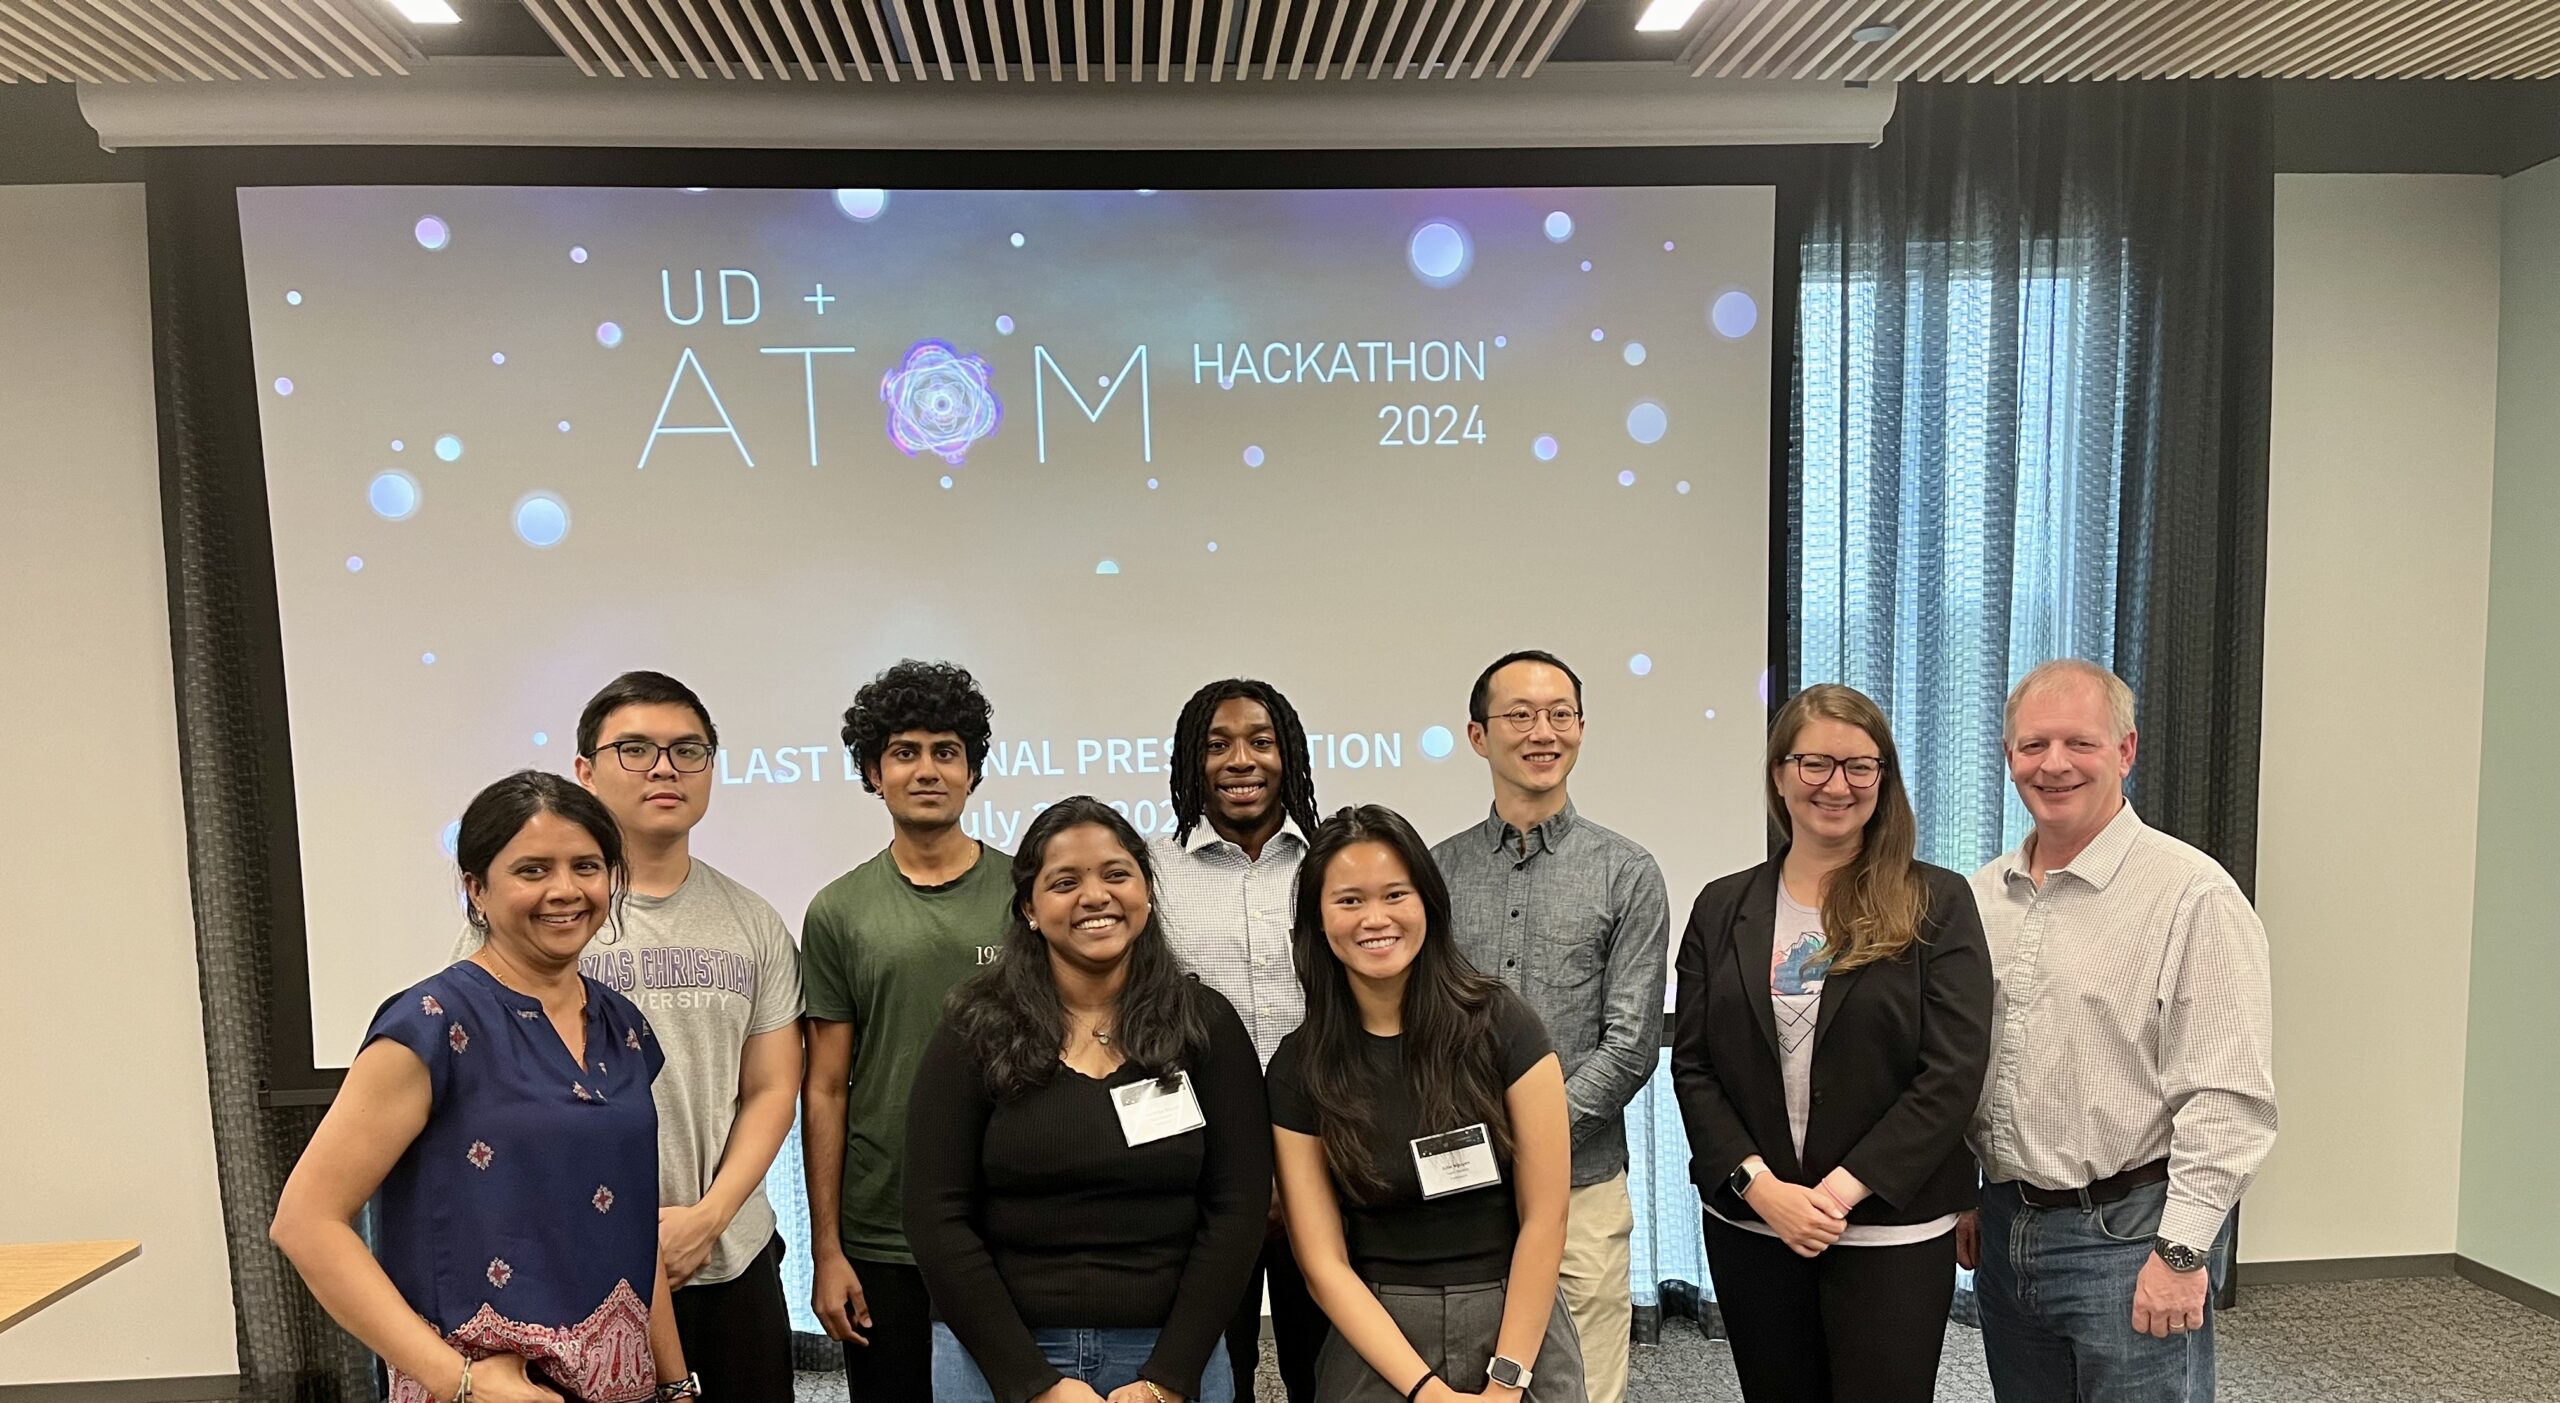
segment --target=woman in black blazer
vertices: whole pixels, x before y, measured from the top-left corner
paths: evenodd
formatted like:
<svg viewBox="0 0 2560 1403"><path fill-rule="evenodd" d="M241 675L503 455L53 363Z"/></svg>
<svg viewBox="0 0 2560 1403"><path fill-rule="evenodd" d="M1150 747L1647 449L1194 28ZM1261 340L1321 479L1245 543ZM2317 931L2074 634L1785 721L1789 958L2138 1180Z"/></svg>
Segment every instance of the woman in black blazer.
<svg viewBox="0 0 2560 1403"><path fill-rule="evenodd" d="M1714 881L1699 894L1678 952L1673 1074L1703 1201L1709 1265L1744 1396L1755 1403L1916 1403L1931 1398L1955 1276L1955 1217L1976 1203L1976 1168L1963 1140L1985 1077L1993 983L1983 929L1966 879L1914 859L1916 828L1885 716L1868 697L1842 685L1810 687L1783 706L1771 728L1766 784L1770 813L1787 846L1766 863Z"/></svg>

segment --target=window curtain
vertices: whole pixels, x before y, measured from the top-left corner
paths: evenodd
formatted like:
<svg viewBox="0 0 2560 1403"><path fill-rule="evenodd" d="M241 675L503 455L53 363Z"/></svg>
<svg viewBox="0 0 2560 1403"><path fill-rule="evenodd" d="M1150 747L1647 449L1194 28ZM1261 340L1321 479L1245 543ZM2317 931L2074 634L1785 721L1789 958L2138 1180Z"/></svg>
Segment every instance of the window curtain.
<svg viewBox="0 0 2560 1403"><path fill-rule="evenodd" d="M2253 890L2263 610L2272 275L2272 183L2267 92L2256 84L1906 85L1882 145L1813 155L1784 480L1784 637L1776 642L1774 703L1813 681L1842 681L1872 695L1891 717L1928 861L1968 873L2025 837L2028 819L2008 783L1999 741L2006 690L2037 662L2072 655L2113 667L2135 689L2142 742L2130 794L2146 821L2204 848ZM1628 1132L1641 1175L1635 1265L1638 1301L1672 1315L1705 1291L1696 1196L1666 1075L1640 1098Z"/></svg>

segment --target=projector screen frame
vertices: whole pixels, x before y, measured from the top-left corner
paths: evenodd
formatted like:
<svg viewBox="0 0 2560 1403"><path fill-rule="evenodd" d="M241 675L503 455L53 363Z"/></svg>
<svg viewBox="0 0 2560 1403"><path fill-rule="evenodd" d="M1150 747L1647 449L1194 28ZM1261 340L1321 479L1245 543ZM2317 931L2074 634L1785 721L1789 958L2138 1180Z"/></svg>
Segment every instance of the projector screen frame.
<svg viewBox="0 0 2560 1403"><path fill-rule="evenodd" d="M1793 682L1789 491L1800 239L1831 150L1814 146L1362 151L984 152L326 147L152 150L145 161L167 577L199 968L255 977L267 990L263 1105L327 1105L345 1070L316 1065L311 1028L307 931L283 650L237 195L241 187L367 185L838 187L852 179L888 189L1293 189L1677 186L1761 186L1773 190L1767 631L1773 702ZM213 870L228 855L203 832L212 815L245 789L261 854L251 872ZM270 929L260 969L240 970L238 943L207 942L208 924L260 920ZM209 690L188 666L190 649L214 645L233 652ZM188 557L191 532L219 556L198 579ZM215 721L195 716L201 707L222 708ZM197 754L208 740L226 753Z"/></svg>

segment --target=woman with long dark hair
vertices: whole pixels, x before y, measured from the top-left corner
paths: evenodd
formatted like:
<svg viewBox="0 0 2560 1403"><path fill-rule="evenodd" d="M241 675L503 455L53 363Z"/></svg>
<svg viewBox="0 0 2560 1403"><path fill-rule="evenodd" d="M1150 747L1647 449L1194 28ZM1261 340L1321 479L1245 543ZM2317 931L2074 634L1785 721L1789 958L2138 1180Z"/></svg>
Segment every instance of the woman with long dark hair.
<svg viewBox="0 0 2560 1403"><path fill-rule="evenodd" d="M1367 805L1340 811L1318 828L1300 873L1293 947L1308 1014L1273 1057L1268 1081L1278 1173L1294 1252L1334 1331L1318 1359L1316 1397L1324 1403L1443 1403L1460 1399L1584 1403L1580 1348L1558 1287L1570 1180L1571 1139L1561 1066L1536 1016L1514 992L1472 968L1451 938L1449 892L1419 835L1391 809Z"/></svg>
<svg viewBox="0 0 2560 1403"><path fill-rule="evenodd" d="M1923 1403L1932 1396L1954 1279L1956 1216L1975 1202L1976 1171L1963 1139L1985 1076L1993 988L1985 936L1967 879L1915 859L1916 827L1886 717L1867 696L1842 685L1810 686L1782 707L1770 728L1764 795L1784 848L1767 862L1708 884L1697 899L1679 950L1673 1075L1703 1199L1709 1265L1744 1396L1755 1403Z"/></svg>
<svg viewBox="0 0 2560 1403"><path fill-rule="evenodd" d="M600 800L561 776L524 770L486 787L462 813L454 850L471 924L486 937L478 951L383 1004L328 1113L288 1179L269 1232L329 1314L386 1362L392 1402L627 1403L692 1396L658 1249L657 1116L650 1086L665 1060L639 1008L577 969L589 939L612 921L628 881L620 832ZM350 1223L368 1198L377 1202L375 1249L370 1252Z"/></svg>
<svg viewBox="0 0 2560 1403"><path fill-rule="evenodd" d="M1239 1017L1223 998L1183 972L1154 911L1147 848L1124 817L1100 801L1079 795L1041 811L1013 860L1014 914L995 962L960 986L920 1061L908 1110L905 1227L935 1306L933 1382L936 1403L1228 1403L1234 1387L1222 1340L1260 1246L1272 1175L1258 1059Z"/></svg>

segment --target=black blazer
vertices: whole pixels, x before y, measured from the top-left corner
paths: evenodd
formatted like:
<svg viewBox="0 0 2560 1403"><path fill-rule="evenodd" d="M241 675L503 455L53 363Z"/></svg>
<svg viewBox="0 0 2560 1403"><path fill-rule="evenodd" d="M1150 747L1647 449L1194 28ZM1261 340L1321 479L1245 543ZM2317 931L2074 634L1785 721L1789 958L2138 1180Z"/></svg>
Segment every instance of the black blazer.
<svg viewBox="0 0 2560 1403"><path fill-rule="evenodd" d="M1729 1175L1755 1152L1784 1180L1810 1186L1842 1164L1872 1191L1849 1215L1851 1224L1914 1225L1977 1205L1976 1166L1963 1138L1977 1105L1987 1066L1993 981L1987 944L1970 884L1952 871L1918 863L1930 898L1919 941L1897 958L1828 976L1814 1033L1811 1103L1801 1163L1794 1149L1786 1108L1769 980L1782 853L1759 866L1719 879L1700 892L1679 947L1672 1077L1692 1151L1692 1179L1721 1214L1739 1220L1758 1216L1729 1189Z"/></svg>

